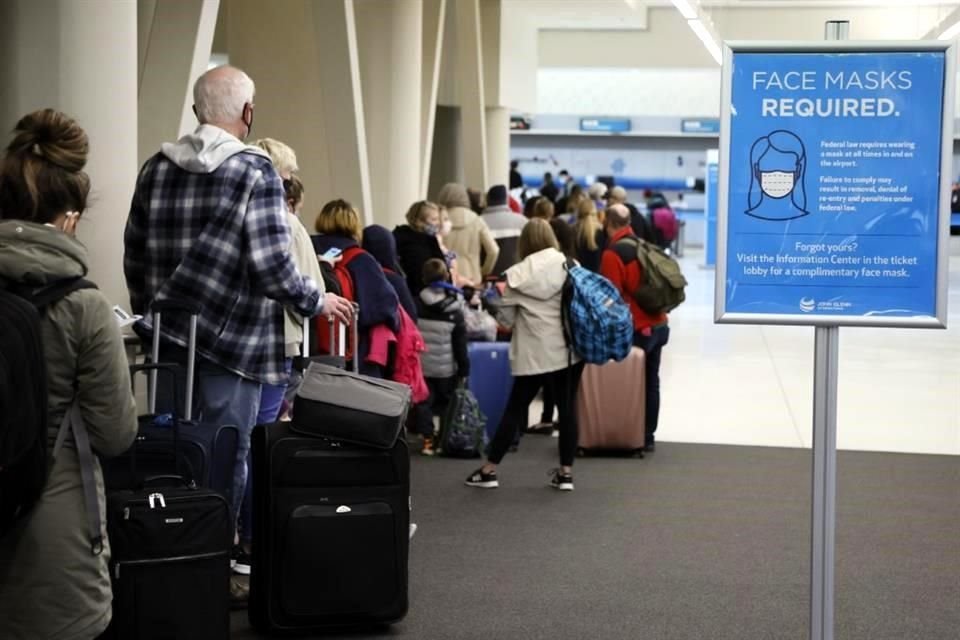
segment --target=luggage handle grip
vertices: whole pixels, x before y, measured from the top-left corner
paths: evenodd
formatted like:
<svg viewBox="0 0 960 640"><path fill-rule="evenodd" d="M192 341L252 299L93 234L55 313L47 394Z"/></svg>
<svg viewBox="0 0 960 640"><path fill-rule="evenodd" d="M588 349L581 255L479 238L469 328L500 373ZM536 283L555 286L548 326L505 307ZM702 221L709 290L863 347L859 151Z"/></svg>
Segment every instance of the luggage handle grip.
<svg viewBox="0 0 960 640"><path fill-rule="evenodd" d="M161 318L163 312L180 312L185 311L190 314L189 329L184 415L186 420L193 420L193 401L197 339L197 327L200 305L192 300L166 299L153 301L150 306L153 316L152 362L159 363ZM156 375L151 375L148 406L150 413L155 413L156 397Z"/></svg>
<svg viewBox="0 0 960 640"><path fill-rule="evenodd" d="M350 302L353 309L353 321L351 324L353 352L352 361L354 373L359 373L359 321L360 311L359 304L355 302ZM332 355L338 355L338 336L343 328L342 324L332 316L328 316L328 320L330 327L330 340L329 353ZM346 339L344 335L342 356L346 358L347 348Z"/></svg>

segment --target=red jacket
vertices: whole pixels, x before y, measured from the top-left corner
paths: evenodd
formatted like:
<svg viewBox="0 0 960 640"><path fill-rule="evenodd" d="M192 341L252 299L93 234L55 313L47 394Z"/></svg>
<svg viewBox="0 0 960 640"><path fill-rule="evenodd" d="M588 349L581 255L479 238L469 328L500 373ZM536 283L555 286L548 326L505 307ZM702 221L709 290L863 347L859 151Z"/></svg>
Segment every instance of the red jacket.
<svg viewBox="0 0 960 640"><path fill-rule="evenodd" d="M633 318L635 331L640 331L667 323L667 315L663 313L655 315L649 315L640 308L633 297L632 292L639 288L642 281L642 270L638 260L632 260L625 265L611 247L620 240L627 237L636 237L631 228L627 226L619 231L609 238L608 244L601 257L600 273L614 284L621 293L622 297L629 304Z"/></svg>

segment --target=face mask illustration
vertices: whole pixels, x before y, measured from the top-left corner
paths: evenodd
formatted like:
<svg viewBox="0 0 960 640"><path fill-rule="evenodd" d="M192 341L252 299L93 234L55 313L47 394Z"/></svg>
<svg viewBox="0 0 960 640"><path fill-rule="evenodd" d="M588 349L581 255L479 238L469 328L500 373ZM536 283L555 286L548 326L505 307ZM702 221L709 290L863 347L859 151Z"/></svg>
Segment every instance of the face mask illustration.
<svg viewBox="0 0 960 640"><path fill-rule="evenodd" d="M760 173L761 189L763 193L773 198L778 199L785 197L793 191L795 184L795 176L793 172L777 171L770 171Z"/></svg>

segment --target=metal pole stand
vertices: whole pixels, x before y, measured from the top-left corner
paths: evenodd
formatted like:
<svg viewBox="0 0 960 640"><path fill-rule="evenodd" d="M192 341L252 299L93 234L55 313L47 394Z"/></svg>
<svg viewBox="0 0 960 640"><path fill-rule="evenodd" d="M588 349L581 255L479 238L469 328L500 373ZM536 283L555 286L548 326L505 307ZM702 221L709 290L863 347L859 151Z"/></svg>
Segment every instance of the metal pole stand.
<svg viewBox="0 0 960 640"><path fill-rule="evenodd" d="M815 640L834 640L834 581L836 514L836 450L839 340L839 327L816 327L815 334L813 433L813 484L811 555L811 616L810 639Z"/></svg>
<svg viewBox="0 0 960 640"><path fill-rule="evenodd" d="M816 326L815 331L813 434L813 486L811 551L811 613L810 640L834 640L835 535L836 529L836 457L839 326ZM830 21L825 24L825 40L846 40L849 36L849 21Z"/></svg>

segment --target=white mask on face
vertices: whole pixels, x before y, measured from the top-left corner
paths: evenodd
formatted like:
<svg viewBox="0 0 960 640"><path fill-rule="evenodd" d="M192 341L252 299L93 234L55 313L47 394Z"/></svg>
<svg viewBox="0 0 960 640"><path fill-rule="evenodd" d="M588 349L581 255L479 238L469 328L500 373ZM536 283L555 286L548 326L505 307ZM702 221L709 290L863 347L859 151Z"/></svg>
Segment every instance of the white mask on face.
<svg viewBox="0 0 960 640"><path fill-rule="evenodd" d="M448 235L452 229L452 223L450 220L446 220L441 224L440 235L444 236Z"/></svg>
<svg viewBox="0 0 960 640"><path fill-rule="evenodd" d="M761 189L763 193L773 198L779 199L788 195L793 191L795 184L795 177L793 172L773 171L771 172L762 172L760 176Z"/></svg>

